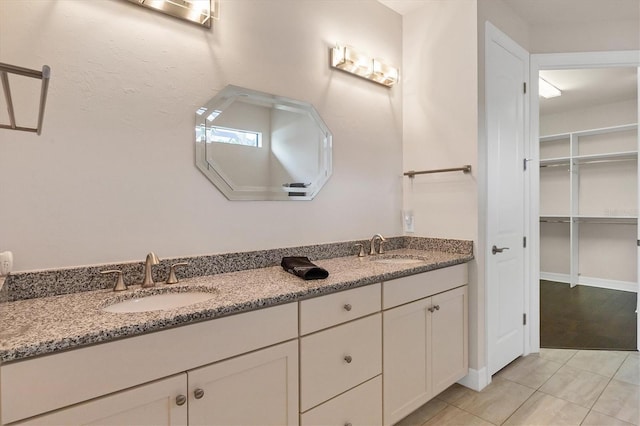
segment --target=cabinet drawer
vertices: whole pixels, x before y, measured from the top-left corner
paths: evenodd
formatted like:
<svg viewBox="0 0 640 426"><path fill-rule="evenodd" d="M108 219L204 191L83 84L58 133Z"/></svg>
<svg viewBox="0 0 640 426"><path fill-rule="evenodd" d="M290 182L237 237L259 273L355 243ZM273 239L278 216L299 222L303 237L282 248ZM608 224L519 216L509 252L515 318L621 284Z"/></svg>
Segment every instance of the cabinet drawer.
<svg viewBox="0 0 640 426"><path fill-rule="evenodd" d="M373 379L368 381L349 391L301 415L301 426L349 425L358 426L376 426L382 424L382 377L378 376Z"/></svg>
<svg viewBox="0 0 640 426"><path fill-rule="evenodd" d="M448 267L384 282L382 293L382 301L383 309L387 309L426 297L464 285L468 283L468 273L466 263L454 266Z"/></svg>
<svg viewBox="0 0 640 426"><path fill-rule="evenodd" d="M381 283L371 285L344 291L328 295L306 300L300 302L300 334L303 335L355 319L374 313L380 310L381 304Z"/></svg>
<svg viewBox="0 0 640 426"><path fill-rule="evenodd" d="M301 411L305 411L381 373L381 354L382 350L381 313L370 316L314 334L303 337L300 344L301 382Z"/></svg>

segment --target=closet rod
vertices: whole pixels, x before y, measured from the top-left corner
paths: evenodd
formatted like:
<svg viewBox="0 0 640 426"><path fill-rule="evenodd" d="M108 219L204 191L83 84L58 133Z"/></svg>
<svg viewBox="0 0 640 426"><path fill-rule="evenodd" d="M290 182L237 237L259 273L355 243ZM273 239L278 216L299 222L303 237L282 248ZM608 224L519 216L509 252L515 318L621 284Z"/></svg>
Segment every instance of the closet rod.
<svg viewBox="0 0 640 426"><path fill-rule="evenodd" d="M41 71L21 67L3 63L0 63L0 81L3 87L10 123L10 125L0 124L0 128L23 131L34 132L40 135L41 133L43 121L51 70L48 65L44 65ZM16 126L15 114L8 76L8 73L34 78L42 80L37 128Z"/></svg>
<svg viewBox="0 0 640 426"><path fill-rule="evenodd" d="M581 161L578 159L577 161L579 165L587 164L606 163L622 162L631 161L637 161L637 158L617 158L615 159L610 159L588 160ZM562 166L567 167L570 163L570 161L563 162L554 164L544 164L540 165L541 168L546 167L558 167Z"/></svg>
<svg viewBox="0 0 640 426"><path fill-rule="evenodd" d="M420 171L415 171L411 170L404 173L404 176L408 176L414 179L415 175L426 174L440 173L449 172L461 171L466 174L471 172L471 165L463 165L465 166L454 168L439 169Z"/></svg>
<svg viewBox="0 0 640 426"><path fill-rule="evenodd" d="M582 219L578 219L574 221L577 223L607 224L615 224L632 225L636 225L637 223L636 221L624 220L618 220L614 219L610 220L600 220ZM571 223L571 220L552 220L540 219L540 223Z"/></svg>

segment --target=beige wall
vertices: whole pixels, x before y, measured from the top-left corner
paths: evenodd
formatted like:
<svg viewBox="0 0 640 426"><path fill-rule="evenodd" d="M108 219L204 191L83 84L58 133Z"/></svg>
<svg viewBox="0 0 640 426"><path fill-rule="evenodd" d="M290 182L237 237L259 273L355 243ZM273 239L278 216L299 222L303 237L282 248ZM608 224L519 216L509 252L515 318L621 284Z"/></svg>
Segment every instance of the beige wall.
<svg viewBox="0 0 640 426"><path fill-rule="evenodd" d="M472 164L473 174L451 173L419 176L404 179L404 209L413 209L415 220L415 235L467 239L477 241L477 86L476 0L443 1L426 1L423 7L404 16L403 23L403 164L404 170L424 170L454 167ZM470 362L472 369L478 365L478 334L484 323L477 312L485 302L478 297L476 265L474 261L470 265Z"/></svg>
<svg viewBox="0 0 640 426"><path fill-rule="evenodd" d="M328 68L328 49L337 42L349 43L398 65L401 61L402 18L374 0L259 1L253 0L221 0L221 18L210 31L121 1L105 0L1 0L0 5L0 50L3 62L34 68L51 65L52 77L42 137L0 129L0 222L0 250L13 250L16 271L142 259L150 249L163 257L269 248L366 238L377 232L387 235L401 235L402 130L401 85L391 90ZM334 175L312 202L229 202L194 166L194 111L228 83L308 101L317 108L334 135ZM18 114L36 109L36 100L18 108ZM21 103L20 83L16 80L14 98Z"/></svg>

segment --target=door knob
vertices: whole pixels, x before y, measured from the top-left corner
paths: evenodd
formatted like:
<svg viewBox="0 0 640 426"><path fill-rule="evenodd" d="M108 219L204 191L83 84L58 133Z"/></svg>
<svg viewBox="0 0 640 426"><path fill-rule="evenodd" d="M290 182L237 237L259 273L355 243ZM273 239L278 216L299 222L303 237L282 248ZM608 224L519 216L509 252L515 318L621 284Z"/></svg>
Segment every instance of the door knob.
<svg viewBox="0 0 640 426"><path fill-rule="evenodd" d="M494 255L498 253L502 253L505 250L509 250L509 247L503 247L499 248L495 245L493 245L492 250L492 254Z"/></svg>

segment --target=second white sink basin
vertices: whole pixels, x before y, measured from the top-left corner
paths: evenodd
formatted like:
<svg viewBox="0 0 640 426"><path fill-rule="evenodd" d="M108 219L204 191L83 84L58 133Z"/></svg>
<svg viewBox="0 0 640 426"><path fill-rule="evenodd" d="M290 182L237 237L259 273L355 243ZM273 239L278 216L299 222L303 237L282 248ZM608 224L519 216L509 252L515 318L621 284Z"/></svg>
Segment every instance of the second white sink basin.
<svg viewBox="0 0 640 426"><path fill-rule="evenodd" d="M104 307L103 311L114 313L137 313L178 308L205 301L212 298L216 295L211 292L184 292L182 293L169 293L150 295L129 299Z"/></svg>

